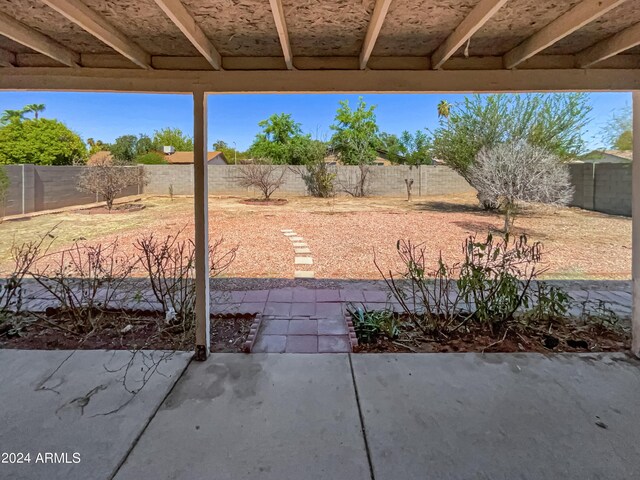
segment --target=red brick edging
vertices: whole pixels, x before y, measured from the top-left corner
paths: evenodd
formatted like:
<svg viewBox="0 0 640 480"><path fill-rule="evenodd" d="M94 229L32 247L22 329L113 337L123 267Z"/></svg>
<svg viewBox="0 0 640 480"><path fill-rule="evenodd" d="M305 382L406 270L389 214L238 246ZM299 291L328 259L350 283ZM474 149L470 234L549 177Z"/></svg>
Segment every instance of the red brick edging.
<svg viewBox="0 0 640 480"><path fill-rule="evenodd" d="M251 353L252 350L256 341L258 332L262 321L262 314L258 313L255 318L250 328L250 332L243 346L243 353Z"/></svg>
<svg viewBox="0 0 640 480"><path fill-rule="evenodd" d="M351 315L345 312L344 317L344 318L348 328L349 336L350 341L352 350L358 345L358 342L353 323Z"/></svg>

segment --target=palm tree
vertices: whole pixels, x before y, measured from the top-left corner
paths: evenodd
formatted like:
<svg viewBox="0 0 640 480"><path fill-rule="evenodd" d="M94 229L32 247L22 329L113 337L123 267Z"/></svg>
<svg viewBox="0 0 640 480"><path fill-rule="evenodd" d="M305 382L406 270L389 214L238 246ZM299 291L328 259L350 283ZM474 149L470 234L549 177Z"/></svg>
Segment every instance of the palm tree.
<svg viewBox="0 0 640 480"><path fill-rule="evenodd" d="M43 104L30 104L26 106L23 108L24 112L29 112L34 113L34 117L36 121L39 117L39 113L43 112L45 110L46 106Z"/></svg>
<svg viewBox="0 0 640 480"><path fill-rule="evenodd" d="M437 107L438 115L439 118L448 118L450 114L451 105L448 101L444 100L440 101Z"/></svg>
<svg viewBox="0 0 640 480"><path fill-rule="evenodd" d="M4 111L0 118L0 124L6 124L20 121L24 119L25 109L17 110L13 110L9 109Z"/></svg>

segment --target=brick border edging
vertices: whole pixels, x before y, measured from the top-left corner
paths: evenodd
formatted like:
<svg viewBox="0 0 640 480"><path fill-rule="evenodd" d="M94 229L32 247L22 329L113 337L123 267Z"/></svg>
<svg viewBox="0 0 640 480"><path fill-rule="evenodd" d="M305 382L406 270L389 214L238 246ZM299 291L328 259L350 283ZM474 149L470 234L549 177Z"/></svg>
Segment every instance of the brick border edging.
<svg viewBox="0 0 640 480"><path fill-rule="evenodd" d="M249 334L243 346L243 353L251 353L255 344L257 337L258 332L261 325L263 316L262 313L257 313L253 322L250 328Z"/></svg>
<svg viewBox="0 0 640 480"><path fill-rule="evenodd" d="M344 319L347 325L348 329L349 338L351 346L352 352L354 348L358 346L358 342L353 323L351 316L349 313L344 313Z"/></svg>

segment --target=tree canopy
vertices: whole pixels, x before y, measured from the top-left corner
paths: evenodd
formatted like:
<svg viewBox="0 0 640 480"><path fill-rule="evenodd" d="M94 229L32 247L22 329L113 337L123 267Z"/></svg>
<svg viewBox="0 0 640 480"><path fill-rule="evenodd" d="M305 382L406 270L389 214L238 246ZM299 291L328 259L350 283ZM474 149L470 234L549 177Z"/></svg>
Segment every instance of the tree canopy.
<svg viewBox="0 0 640 480"><path fill-rule="evenodd" d="M611 117L602 130L602 137L608 147L620 150L633 150L633 138L632 111L631 107L627 107L619 111L614 112Z"/></svg>
<svg viewBox="0 0 640 480"><path fill-rule="evenodd" d="M250 155L259 159L266 159L275 164L305 165L323 158L326 150L324 143L313 139L307 134L303 134L300 124L294 121L291 115L282 113L273 115L257 124L263 129L256 137L249 150Z"/></svg>
<svg viewBox="0 0 640 480"><path fill-rule="evenodd" d="M86 145L80 137L60 121L42 118L24 119L24 111L16 115L9 111L9 119L0 129L0 164L21 164L19 163L42 165L70 165L78 161L84 161L87 154ZM7 117L8 112L6 111L2 118Z"/></svg>
<svg viewBox="0 0 640 480"><path fill-rule="evenodd" d="M355 110L351 108L348 101L341 101L333 123L330 127L334 132L330 142L332 147L343 163L348 165L371 164L376 157L376 149L378 130L375 113L375 106L368 106L360 96Z"/></svg>
<svg viewBox="0 0 640 480"><path fill-rule="evenodd" d="M176 151L193 151L194 149L193 138L178 128L172 128L169 127L154 131L152 139L152 146L154 150L161 151L165 145L174 147Z"/></svg>
<svg viewBox="0 0 640 480"><path fill-rule="evenodd" d="M432 163L431 147L431 140L429 136L425 131L419 130L414 133L404 130L400 136L383 132L378 136L379 142L378 149L383 151L387 154L387 158L394 163L405 164L414 166Z"/></svg>
<svg viewBox="0 0 640 480"><path fill-rule="evenodd" d="M450 106L447 116L441 116L439 126L433 134L433 157L443 160L468 180L468 171L481 148L490 148L503 143L524 141L533 146L542 148L561 159L566 159L577 156L583 150L585 145L582 135L582 129L588 124L591 110L587 95L580 93L569 94L541 94L509 95L501 94L484 96L476 95L467 97L461 102Z"/></svg>

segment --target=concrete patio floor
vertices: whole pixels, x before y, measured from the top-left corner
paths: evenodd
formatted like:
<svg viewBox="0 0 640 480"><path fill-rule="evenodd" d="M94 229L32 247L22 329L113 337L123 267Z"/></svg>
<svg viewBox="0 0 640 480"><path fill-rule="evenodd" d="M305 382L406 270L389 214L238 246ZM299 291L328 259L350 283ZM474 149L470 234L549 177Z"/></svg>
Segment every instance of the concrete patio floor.
<svg viewBox="0 0 640 480"><path fill-rule="evenodd" d="M75 353L1 350L0 437L3 452L31 452L33 463L20 465L0 464L0 478L23 479L269 479L523 479L628 479L640 477L640 444L636 439L640 426L640 363L623 354L566 354L549 356L534 354L413 354L394 355L334 354L215 354L205 363L190 362L186 353L161 361L161 374L154 375L142 391L116 413L107 413L131 398L119 382L122 373L111 371L128 361L129 352L84 351ZM80 452L79 464L33 464L37 452ZM135 363L132 373L143 365Z"/></svg>

